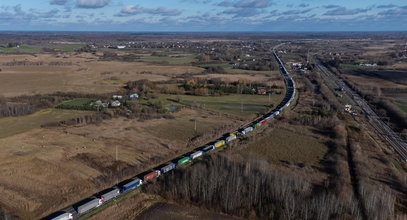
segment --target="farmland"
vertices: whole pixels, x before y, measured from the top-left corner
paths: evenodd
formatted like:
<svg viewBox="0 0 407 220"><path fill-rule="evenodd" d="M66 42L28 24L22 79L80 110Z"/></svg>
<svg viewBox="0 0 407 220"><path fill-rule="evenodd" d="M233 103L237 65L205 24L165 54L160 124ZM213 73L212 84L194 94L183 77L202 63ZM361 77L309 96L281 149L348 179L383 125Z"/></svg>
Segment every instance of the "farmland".
<svg viewBox="0 0 407 220"><path fill-rule="evenodd" d="M159 99L164 99L179 100L180 103L193 106L198 106L202 108L210 110L229 114L240 117L244 119L253 119L261 113L270 110L272 106L276 106L276 104L280 102L284 96L284 94L278 94L280 95L273 94L269 99L269 95L228 95L217 97L190 96L184 95L162 95Z"/></svg>
<svg viewBox="0 0 407 220"><path fill-rule="evenodd" d="M41 125L52 122L57 122L74 118L81 116L88 115L90 112L68 110L50 109L46 109L27 116L16 117L0 118L0 138L4 138L29 131L33 129L37 129L41 127Z"/></svg>
<svg viewBox="0 0 407 220"><path fill-rule="evenodd" d="M328 151L328 148L323 141L311 136L283 129L274 129L270 134L253 143L239 153L246 156L251 154L264 159L272 163L283 164L287 162L311 164L317 166L321 166L321 162Z"/></svg>

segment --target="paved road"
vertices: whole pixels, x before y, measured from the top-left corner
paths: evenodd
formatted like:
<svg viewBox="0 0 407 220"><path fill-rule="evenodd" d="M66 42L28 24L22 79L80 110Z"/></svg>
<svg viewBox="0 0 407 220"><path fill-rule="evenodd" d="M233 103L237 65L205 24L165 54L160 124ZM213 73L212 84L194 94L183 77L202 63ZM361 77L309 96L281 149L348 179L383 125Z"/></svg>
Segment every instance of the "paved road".
<svg viewBox="0 0 407 220"><path fill-rule="evenodd" d="M280 67L280 71L284 78L285 82L287 86L287 91L285 96L282 102L274 109L270 112L258 118L250 124L256 124L262 121L268 122L270 118L273 118L277 116L272 116L276 111L281 112L291 104L295 97L296 87L295 82L289 74L284 65L275 52L275 48L284 44L280 44L273 49L273 56L277 61ZM74 207L77 207L81 202L72 205L58 212L44 218L45 219L51 219L56 216L63 213L71 213L73 218L71 219L77 219L82 216L78 213L77 213ZM201 146L188 153L184 154L184 156L189 155L194 152L200 150L206 146ZM164 163L151 170L159 170L159 167L165 166L168 163ZM175 163L178 160L182 158L183 156L171 160ZM118 198L129 192L125 192L120 194L117 198ZM142 173L135 176L138 177L143 177ZM224 137L217 140L224 140ZM230 135L228 133L223 136ZM245 126L240 129L242 129L247 126ZM105 203L101 206L106 205ZM100 192L95 194L100 194Z"/></svg>
<svg viewBox="0 0 407 220"><path fill-rule="evenodd" d="M320 62L316 61L316 66L321 73L322 78L327 82L330 82L336 84L338 88L344 88L344 93L352 99L354 105L356 104L364 113L367 118L369 123L384 140L390 145L405 162L407 162L407 145L405 141L395 132L377 115L363 98L352 89L341 79L336 75L323 66Z"/></svg>

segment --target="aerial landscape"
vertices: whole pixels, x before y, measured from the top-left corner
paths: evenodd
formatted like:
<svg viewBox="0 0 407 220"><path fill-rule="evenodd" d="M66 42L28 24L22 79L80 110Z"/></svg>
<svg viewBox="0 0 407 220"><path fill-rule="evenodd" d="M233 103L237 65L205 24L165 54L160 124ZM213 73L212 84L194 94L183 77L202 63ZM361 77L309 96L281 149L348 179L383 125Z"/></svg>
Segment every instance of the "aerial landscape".
<svg viewBox="0 0 407 220"><path fill-rule="evenodd" d="M407 3L400 0L355 2L347 0L340 2L329 0L169 0L146 1L114 0L3 0L0 7L0 220L99 220L188 220L192 219L219 220L307 219L312 220L344 219L361 220L407 219Z"/></svg>

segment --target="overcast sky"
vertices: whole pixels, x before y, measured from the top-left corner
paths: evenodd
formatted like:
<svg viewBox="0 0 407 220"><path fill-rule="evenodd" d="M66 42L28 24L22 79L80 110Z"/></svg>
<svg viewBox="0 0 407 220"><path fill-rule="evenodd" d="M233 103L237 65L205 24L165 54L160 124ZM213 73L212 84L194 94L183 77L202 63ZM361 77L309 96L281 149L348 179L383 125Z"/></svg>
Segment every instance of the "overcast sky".
<svg viewBox="0 0 407 220"><path fill-rule="evenodd" d="M0 0L0 30L51 31L128 31L132 32L159 31L239 31L274 32L289 31L293 32L312 31L407 31L407 0L401 0Z"/></svg>

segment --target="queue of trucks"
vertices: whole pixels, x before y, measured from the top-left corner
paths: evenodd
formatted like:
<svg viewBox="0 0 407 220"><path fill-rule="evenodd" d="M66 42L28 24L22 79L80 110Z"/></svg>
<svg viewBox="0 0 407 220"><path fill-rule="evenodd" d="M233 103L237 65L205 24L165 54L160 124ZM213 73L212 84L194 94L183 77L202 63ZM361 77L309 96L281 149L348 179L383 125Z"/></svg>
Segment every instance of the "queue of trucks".
<svg viewBox="0 0 407 220"><path fill-rule="evenodd" d="M262 126L273 119L277 118L283 110L289 106L293 101L295 97L295 81L289 76L287 71L283 64L274 51L273 53L279 65L281 74L282 74L285 80L287 88L287 92L282 102L272 111L251 123L251 124L235 132L227 134L223 137L206 146L197 148L197 149L174 162L161 165L160 167L145 174L141 177L134 177L126 182L126 184L120 184L110 189L103 193L98 193L99 196L95 196L86 200L85 202L78 205L74 205L72 211L61 211L58 215L51 218L47 218L45 219L58 220L69 220L74 219L122 195L140 187L150 181L177 168L185 165L207 154L216 149L227 146L232 142L238 139L238 136L245 136Z"/></svg>

